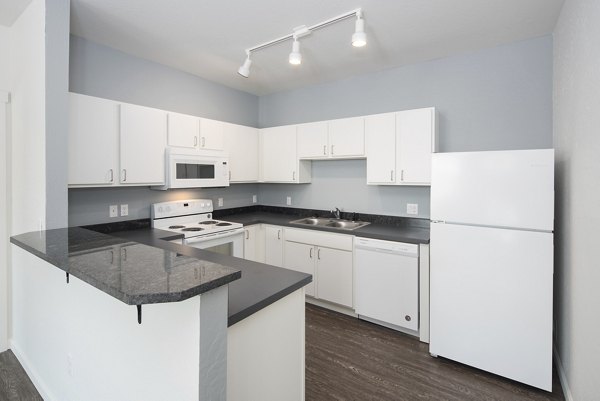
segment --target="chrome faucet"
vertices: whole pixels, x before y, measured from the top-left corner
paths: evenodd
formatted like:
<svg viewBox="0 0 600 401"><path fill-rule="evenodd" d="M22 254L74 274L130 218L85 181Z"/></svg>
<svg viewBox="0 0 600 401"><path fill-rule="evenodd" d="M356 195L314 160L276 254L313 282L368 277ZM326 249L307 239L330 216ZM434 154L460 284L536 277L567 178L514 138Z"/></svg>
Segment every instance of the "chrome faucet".
<svg viewBox="0 0 600 401"><path fill-rule="evenodd" d="M331 212L337 220L341 218L341 213L340 209L336 207L337 208L332 209Z"/></svg>

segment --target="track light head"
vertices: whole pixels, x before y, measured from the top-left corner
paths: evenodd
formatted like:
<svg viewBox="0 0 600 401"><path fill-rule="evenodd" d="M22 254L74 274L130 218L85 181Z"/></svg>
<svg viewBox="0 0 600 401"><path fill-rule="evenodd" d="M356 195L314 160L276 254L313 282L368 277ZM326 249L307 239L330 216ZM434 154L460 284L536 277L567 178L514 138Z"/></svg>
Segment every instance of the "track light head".
<svg viewBox="0 0 600 401"><path fill-rule="evenodd" d="M250 54L248 53L246 59L243 64L238 70L238 74L244 77L244 78L248 78L250 73L250 67L252 63L251 59L250 58Z"/></svg>
<svg viewBox="0 0 600 401"><path fill-rule="evenodd" d="M364 21L362 18L362 12L358 11L356 15L357 15L357 19L355 25L355 32L352 36L352 45L355 47L364 47L367 43L366 34L364 31Z"/></svg>
<svg viewBox="0 0 600 401"><path fill-rule="evenodd" d="M293 65L300 65L302 61L302 56L300 52L300 48L299 43L296 37L294 37L293 48L292 46L292 51L289 55L289 63Z"/></svg>

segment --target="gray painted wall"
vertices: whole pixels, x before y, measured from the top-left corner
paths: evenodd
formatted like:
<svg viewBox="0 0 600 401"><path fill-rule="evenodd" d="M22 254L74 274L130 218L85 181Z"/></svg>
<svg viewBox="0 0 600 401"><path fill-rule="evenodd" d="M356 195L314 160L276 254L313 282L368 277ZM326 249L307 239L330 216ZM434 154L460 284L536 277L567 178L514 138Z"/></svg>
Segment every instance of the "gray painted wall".
<svg viewBox="0 0 600 401"><path fill-rule="evenodd" d="M46 138L45 142L46 162L46 229L66 227L68 222L68 160L65 156L65 151L68 147L68 120L69 100L68 96L69 74L69 44L70 0L46 0L45 50L46 64L45 73Z"/></svg>
<svg viewBox="0 0 600 401"><path fill-rule="evenodd" d="M254 127L258 127L258 97L254 95L224 86L158 63L139 58L76 36L71 36L70 65L70 91L83 94L111 99L136 104Z"/></svg>
<svg viewBox="0 0 600 401"><path fill-rule="evenodd" d="M552 147L552 37L546 36L463 55L407 66L330 83L260 97L260 127L266 127L433 106L439 111L440 151L463 151L544 148ZM284 205L286 195L291 195L294 206L325 209L335 206L357 211L406 216L406 203L419 203L419 217L429 218L429 188L415 187L382 187L366 185L365 161L313 161L313 183L308 185L261 185L259 202L271 205Z"/></svg>
<svg viewBox="0 0 600 401"><path fill-rule="evenodd" d="M146 218L150 218L150 204L160 202L189 199L213 199L214 209L220 209L217 202L219 197L223 198L224 203L222 208L230 208L248 206L252 205L252 194L258 195L258 184L236 184L226 188L212 188L188 190L175 190L163 191L151 190L147 187L125 187L105 188L69 189L69 226L77 226ZM109 206L114 204L128 204L129 215L124 217L109 218Z"/></svg>
<svg viewBox="0 0 600 401"><path fill-rule="evenodd" d="M600 396L600 384L597 365L600 358L600 294L598 287L600 280L598 236L598 227L600 223L600 182L597 177L600 170L600 136L598 132L600 117L596 106L600 103L600 50L597 40L600 36L600 3L596 0L566 0L555 29L554 66L554 141L556 149L555 287L555 309L559 375L568 400L597 400Z"/></svg>

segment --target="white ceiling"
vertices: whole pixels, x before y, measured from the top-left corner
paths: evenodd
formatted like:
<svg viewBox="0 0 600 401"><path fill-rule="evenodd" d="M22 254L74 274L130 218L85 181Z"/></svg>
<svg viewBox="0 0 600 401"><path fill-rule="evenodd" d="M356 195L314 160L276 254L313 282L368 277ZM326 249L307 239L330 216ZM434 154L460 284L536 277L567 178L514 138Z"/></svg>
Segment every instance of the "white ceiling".
<svg viewBox="0 0 600 401"><path fill-rule="evenodd" d="M10 27L26 8L30 4L31 0L0 0L0 24L5 26Z"/></svg>
<svg viewBox="0 0 600 401"><path fill-rule="evenodd" d="M228 86L259 95L267 94L427 60L444 57L551 33L557 19L564 0L297 0L211 0L71 0L71 33L140 57L173 67ZM349 44L354 28L353 19L324 28L301 40L302 66L291 66L287 61L292 42L286 42L254 53L250 78L244 79L236 73L245 56L245 49L292 32L293 28L300 25L311 25L359 7L363 9L369 45L356 49Z"/></svg>

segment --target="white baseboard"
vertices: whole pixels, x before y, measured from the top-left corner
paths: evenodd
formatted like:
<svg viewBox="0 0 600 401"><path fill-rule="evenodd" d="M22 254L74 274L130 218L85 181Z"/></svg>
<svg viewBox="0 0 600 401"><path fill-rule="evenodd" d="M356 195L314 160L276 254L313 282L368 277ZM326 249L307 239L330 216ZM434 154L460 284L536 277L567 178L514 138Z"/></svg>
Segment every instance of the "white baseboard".
<svg viewBox="0 0 600 401"><path fill-rule="evenodd" d="M567 379L557 348L554 345L554 356L555 362L557 369L559 378L562 388L564 396L566 401L574 401Z"/></svg>
<svg viewBox="0 0 600 401"><path fill-rule="evenodd" d="M16 343L11 339L9 339L9 347L20 363L32 382L36 388L41 397L46 401L53 401L58 399L51 394L51 393L44 384L43 381L36 372L35 369Z"/></svg>
<svg viewBox="0 0 600 401"><path fill-rule="evenodd" d="M328 309L353 317L358 318L358 315L352 309L332 303L318 299L312 297L307 295L304 300L308 303Z"/></svg>

